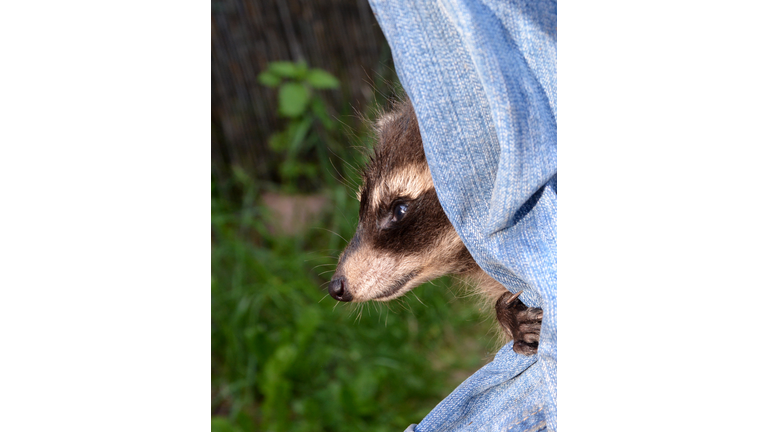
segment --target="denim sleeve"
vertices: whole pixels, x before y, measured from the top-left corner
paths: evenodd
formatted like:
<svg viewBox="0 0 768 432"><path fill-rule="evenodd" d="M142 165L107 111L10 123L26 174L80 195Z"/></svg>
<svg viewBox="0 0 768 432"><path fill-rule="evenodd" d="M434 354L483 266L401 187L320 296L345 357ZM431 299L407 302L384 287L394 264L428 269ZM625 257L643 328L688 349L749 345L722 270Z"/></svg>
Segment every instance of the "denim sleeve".
<svg viewBox="0 0 768 432"><path fill-rule="evenodd" d="M499 351L493 361L472 375L411 430L419 432L472 430L515 431L556 430L557 315L556 234L557 189L556 170L557 96L556 71L556 2L550 1L531 2L514 0L369 0L392 50L398 75L415 108L428 161L441 205L479 266L513 292L524 290L521 298L527 305L543 307L544 314L538 355L528 357L515 354L510 343Z"/></svg>

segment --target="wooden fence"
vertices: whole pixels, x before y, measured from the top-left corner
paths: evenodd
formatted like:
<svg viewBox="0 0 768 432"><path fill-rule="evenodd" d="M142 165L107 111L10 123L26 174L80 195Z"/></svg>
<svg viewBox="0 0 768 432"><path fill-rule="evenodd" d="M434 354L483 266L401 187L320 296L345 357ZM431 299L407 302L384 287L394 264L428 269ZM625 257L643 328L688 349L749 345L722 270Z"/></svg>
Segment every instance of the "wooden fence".
<svg viewBox="0 0 768 432"><path fill-rule="evenodd" d="M340 90L324 91L323 96L334 114L347 124L359 122L352 114L355 110L363 111L373 98L373 82L381 78L387 81L396 80L388 46L366 0L212 0L212 169L217 176L227 178L232 164L241 166L257 178L266 180L275 179L275 156L268 150L267 137L283 126L285 121L277 116L276 90L261 85L256 78L270 61L306 61L309 66L325 69L339 78L342 84Z"/></svg>

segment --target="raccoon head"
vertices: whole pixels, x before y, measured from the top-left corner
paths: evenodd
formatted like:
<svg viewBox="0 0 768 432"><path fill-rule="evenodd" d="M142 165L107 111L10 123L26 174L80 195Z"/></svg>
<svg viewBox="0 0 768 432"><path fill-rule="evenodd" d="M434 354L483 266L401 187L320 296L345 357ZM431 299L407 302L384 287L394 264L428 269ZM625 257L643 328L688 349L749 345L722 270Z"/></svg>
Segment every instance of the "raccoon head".
<svg viewBox="0 0 768 432"><path fill-rule="evenodd" d="M446 274L462 273L476 265L446 216L438 200L423 148L415 113L411 104L405 101L394 112L384 115L376 125L378 140L373 156L363 173L363 181L357 197L360 201L359 222L355 235L340 257L337 269L329 286L329 294L337 300L358 302L370 300L384 301L396 298L423 283Z"/></svg>

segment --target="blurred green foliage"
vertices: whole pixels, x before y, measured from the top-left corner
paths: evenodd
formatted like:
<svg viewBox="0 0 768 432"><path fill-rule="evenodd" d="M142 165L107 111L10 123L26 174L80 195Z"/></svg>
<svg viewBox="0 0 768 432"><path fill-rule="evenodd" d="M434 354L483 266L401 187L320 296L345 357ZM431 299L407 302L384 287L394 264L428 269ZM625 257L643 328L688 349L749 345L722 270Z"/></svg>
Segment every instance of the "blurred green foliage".
<svg viewBox="0 0 768 432"><path fill-rule="evenodd" d="M332 162L334 158L343 159L348 156L346 149L337 139L338 123L331 119L328 108L322 98L317 94L317 90L339 88L339 82L334 76L323 70L309 67L303 62L291 62L279 61L269 63L268 68L257 77L261 83L269 87L278 87L278 113L288 119L285 129L272 134L269 139L269 145L272 150L282 155L283 161L280 165L281 189L287 193L314 192L332 181Z"/></svg>
<svg viewBox="0 0 768 432"><path fill-rule="evenodd" d="M280 237L269 234L267 209L257 204L255 186L240 174L239 186L245 190L243 202L237 205L223 200L215 188L212 195L212 431L353 431L400 430L422 419L447 393L482 364L491 339L471 299L456 299L447 279L420 287L402 301L385 304L341 304L327 296L324 287L335 267L335 254L345 243L336 235L321 229L312 230L308 236ZM357 203L339 187L333 208L354 219ZM355 220L335 221L332 213L319 222L331 227L347 238L353 233Z"/></svg>
<svg viewBox="0 0 768 432"><path fill-rule="evenodd" d="M305 234L290 236L275 235L270 228L274 220L259 198L265 190L274 189L233 166L231 179L212 179L212 269L211 292L212 431L397 431L421 420L428 412L486 360L493 343L489 323L483 321L472 298L457 298L461 291L445 278L418 288L403 298L389 303L341 304L327 296L326 286L336 266L336 258L356 229L358 204L353 195L359 180L357 169L368 157L346 146L338 151L345 159L329 167L322 164L306 148L310 133L290 129L310 118L316 133L340 130L337 126L326 127L320 111L313 110L313 89L333 87L333 76L300 64L274 63L259 79L267 85L280 86L281 112L289 118L289 125L275 141L290 138L288 148L275 143L275 149L285 151L285 163L312 163L322 174L317 175L318 187L329 201L328 209ZM362 132L345 140L369 148ZM297 136L301 136L301 150L290 153ZM308 90L306 97L299 94L295 83ZM311 151L318 152L317 141Z"/></svg>

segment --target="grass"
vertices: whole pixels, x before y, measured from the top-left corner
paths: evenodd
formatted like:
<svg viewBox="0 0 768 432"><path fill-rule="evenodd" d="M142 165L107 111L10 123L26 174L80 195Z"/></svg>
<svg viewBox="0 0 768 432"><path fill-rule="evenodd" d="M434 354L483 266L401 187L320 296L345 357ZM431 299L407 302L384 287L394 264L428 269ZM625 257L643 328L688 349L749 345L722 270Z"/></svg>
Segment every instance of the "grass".
<svg viewBox="0 0 768 432"><path fill-rule="evenodd" d="M389 303L341 304L327 296L325 289L335 267L336 257L353 233L357 217L357 203L345 187L334 186L326 190L333 212L326 213L306 235L288 237L272 235L268 229L269 213L258 201L260 188L240 172L239 183L231 185L238 193L214 188L212 194L212 314L211 333L212 385L212 431L355 431L400 430L419 421L443 398L486 361L493 343L487 322L483 321L472 299L458 298L449 278L424 285L401 300Z"/></svg>

